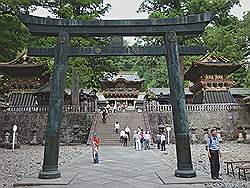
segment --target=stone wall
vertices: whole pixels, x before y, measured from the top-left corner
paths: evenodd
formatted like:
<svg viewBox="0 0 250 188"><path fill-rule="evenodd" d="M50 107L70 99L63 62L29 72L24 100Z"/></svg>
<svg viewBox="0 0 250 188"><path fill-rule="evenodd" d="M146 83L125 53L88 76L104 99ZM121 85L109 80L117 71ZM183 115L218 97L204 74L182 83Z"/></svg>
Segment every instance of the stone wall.
<svg viewBox="0 0 250 188"><path fill-rule="evenodd" d="M33 137L33 130L37 131L36 136L37 134L37 141L41 144L44 140L44 134L46 129L47 121L47 112L6 112L0 114L0 133L1 137L0 140L2 143L3 139L4 132L8 130L12 136L12 128L15 123L18 128L18 139L19 143L25 144L29 144ZM95 114L87 113L64 113L62 122L61 133L61 140L66 143L70 143L73 138L73 126L78 125L81 131L80 134L80 138L82 143L86 143L91 126L94 120Z"/></svg>
<svg viewBox="0 0 250 188"><path fill-rule="evenodd" d="M203 129L206 128L218 127L221 128L223 140L233 140L237 139L238 135L237 130L238 127L244 127L242 128L250 127L250 110L238 109L239 110L234 110L212 111L188 111L188 124L190 128L197 128L196 134L199 142L202 142L203 138ZM161 124L169 126L172 128L171 133L171 141L174 142L174 136L173 123L172 112L144 112L145 120L148 125L151 129L154 135L156 135L158 131L158 126ZM191 135L191 130L190 133Z"/></svg>

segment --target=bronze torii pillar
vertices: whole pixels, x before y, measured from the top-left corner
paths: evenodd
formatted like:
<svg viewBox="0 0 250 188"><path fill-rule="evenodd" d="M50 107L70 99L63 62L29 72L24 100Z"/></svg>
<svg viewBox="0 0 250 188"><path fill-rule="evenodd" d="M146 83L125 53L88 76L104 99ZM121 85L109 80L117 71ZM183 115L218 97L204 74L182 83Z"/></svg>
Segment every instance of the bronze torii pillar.
<svg viewBox="0 0 250 188"><path fill-rule="evenodd" d="M43 179L47 179L58 178L61 176L58 167L59 145L60 139L60 135L61 123L63 112L64 98L65 80L67 69L67 64L69 48L70 38L68 32L60 31L58 35L57 48L56 46L55 62L53 72L52 83L49 102L49 110L47 123L45 144L44 157L42 170L39 174L39 178Z"/></svg>
<svg viewBox="0 0 250 188"><path fill-rule="evenodd" d="M178 44L176 32L172 31L173 32L167 32L164 37L166 48L166 56L168 71L170 87L170 93L174 126L176 144L177 162L177 169L175 172L175 176L180 177L195 177L196 173L193 168L191 157L190 143L189 138L189 132L187 118L185 99L184 85L181 74L181 66L179 61Z"/></svg>

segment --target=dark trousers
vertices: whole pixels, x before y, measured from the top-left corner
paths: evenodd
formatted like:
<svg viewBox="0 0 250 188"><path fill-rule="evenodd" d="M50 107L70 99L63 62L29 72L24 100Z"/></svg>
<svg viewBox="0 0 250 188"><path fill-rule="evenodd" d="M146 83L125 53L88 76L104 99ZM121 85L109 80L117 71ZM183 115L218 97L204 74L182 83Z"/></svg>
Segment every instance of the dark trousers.
<svg viewBox="0 0 250 188"><path fill-rule="evenodd" d="M164 151L166 150L165 143L166 145L166 141L164 139L161 143L161 150Z"/></svg>
<svg viewBox="0 0 250 188"><path fill-rule="evenodd" d="M116 128L115 130L117 135L118 134L118 130L120 130Z"/></svg>
<svg viewBox="0 0 250 188"><path fill-rule="evenodd" d="M157 149L160 149L161 141L159 140L157 140Z"/></svg>
<svg viewBox="0 0 250 188"><path fill-rule="evenodd" d="M127 146L128 138L124 138L123 145L126 146Z"/></svg>
<svg viewBox="0 0 250 188"><path fill-rule="evenodd" d="M210 160L211 172L211 176L212 178L216 178L219 177L220 164L219 161L219 153L218 151L210 150L211 158L208 160Z"/></svg>
<svg viewBox="0 0 250 188"><path fill-rule="evenodd" d="M124 133L128 135L128 139L130 140L130 133L128 132L126 132Z"/></svg>

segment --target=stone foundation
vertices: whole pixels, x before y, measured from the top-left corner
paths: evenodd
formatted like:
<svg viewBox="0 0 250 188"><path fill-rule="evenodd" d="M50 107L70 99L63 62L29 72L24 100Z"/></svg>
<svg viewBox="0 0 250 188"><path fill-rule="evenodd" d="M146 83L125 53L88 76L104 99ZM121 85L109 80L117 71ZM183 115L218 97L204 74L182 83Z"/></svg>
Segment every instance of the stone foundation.
<svg viewBox="0 0 250 188"><path fill-rule="evenodd" d="M0 142L2 143L4 139L4 134L7 130L11 134L9 141L13 140L12 139L12 128L15 123L18 128L17 133L18 131L18 142L22 144L30 144L31 140L33 139L34 131L36 131L36 139L39 144L42 144L44 141L44 137L47 124L47 113L43 112L8 112L0 114L0 136L1 134ZM86 143L91 126L94 120L95 114L93 113L64 113L62 122L61 133L61 141L67 144L71 142L74 137L73 131L73 127L77 124L80 128L80 139L81 143Z"/></svg>

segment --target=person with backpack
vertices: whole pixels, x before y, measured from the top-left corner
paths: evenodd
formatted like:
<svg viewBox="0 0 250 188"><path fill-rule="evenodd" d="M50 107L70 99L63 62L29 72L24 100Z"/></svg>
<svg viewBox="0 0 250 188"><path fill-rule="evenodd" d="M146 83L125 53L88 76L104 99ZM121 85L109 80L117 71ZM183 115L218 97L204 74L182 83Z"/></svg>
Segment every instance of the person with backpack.
<svg viewBox="0 0 250 188"><path fill-rule="evenodd" d="M215 128L214 128L210 130L211 135L208 139L207 146L208 153L208 157L210 162L211 174L211 178L215 180L221 180L221 178L219 176L220 164L219 160L220 156L220 151L219 140L217 136L217 132Z"/></svg>

